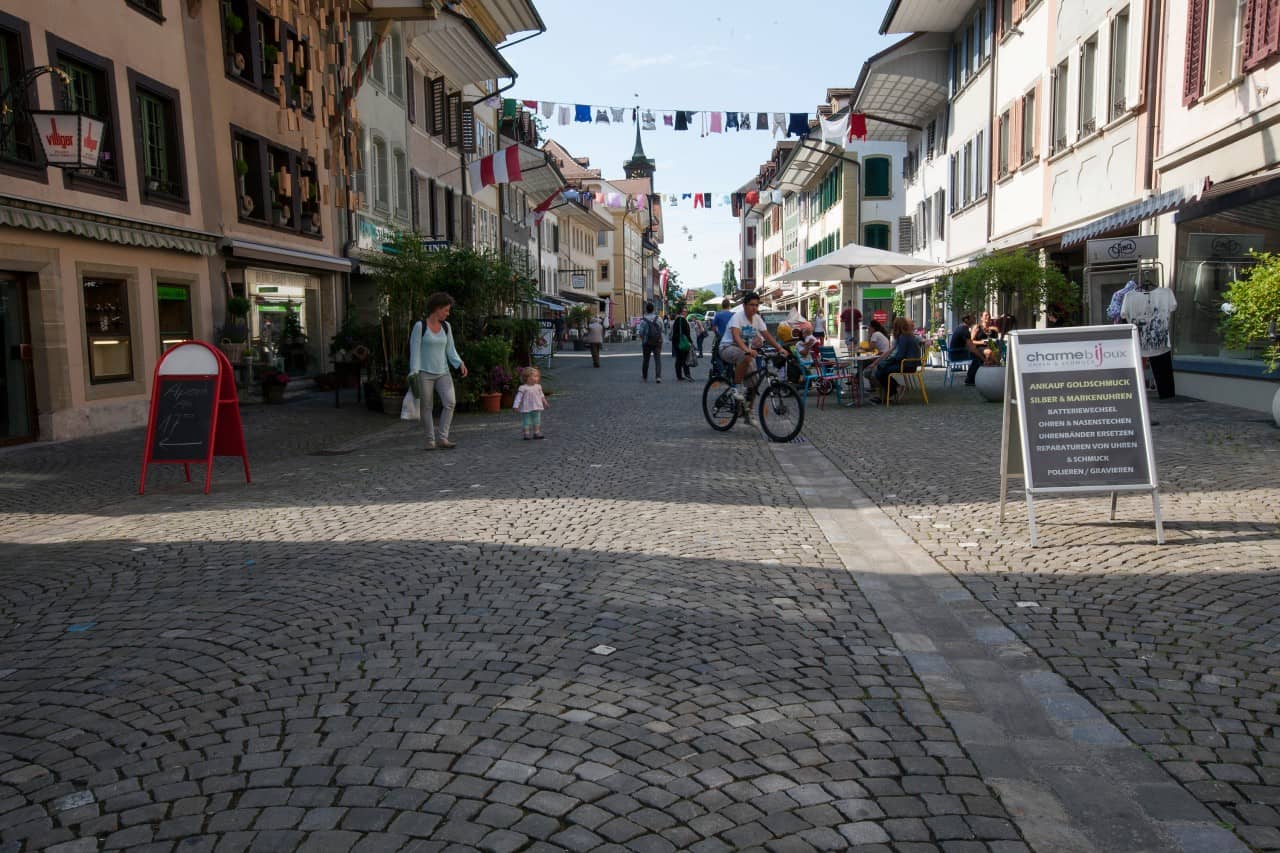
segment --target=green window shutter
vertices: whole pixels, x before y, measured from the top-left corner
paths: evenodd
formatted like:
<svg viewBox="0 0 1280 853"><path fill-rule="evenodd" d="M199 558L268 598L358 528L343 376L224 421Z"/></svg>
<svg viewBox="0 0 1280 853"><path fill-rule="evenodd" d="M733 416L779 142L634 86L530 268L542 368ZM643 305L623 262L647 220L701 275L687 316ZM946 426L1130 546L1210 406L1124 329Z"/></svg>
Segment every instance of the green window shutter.
<svg viewBox="0 0 1280 853"><path fill-rule="evenodd" d="M890 163L887 158L878 157L867 160L865 164L866 172L866 181L865 196L870 197L888 197L890 193Z"/></svg>
<svg viewBox="0 0 1280 853"><path fill-rule="evenodd" d="M145 177L149 180L159 181L163 185L167 185L169 177L168 172L169 156L164 104L148 94L138 93Z"/></svg>

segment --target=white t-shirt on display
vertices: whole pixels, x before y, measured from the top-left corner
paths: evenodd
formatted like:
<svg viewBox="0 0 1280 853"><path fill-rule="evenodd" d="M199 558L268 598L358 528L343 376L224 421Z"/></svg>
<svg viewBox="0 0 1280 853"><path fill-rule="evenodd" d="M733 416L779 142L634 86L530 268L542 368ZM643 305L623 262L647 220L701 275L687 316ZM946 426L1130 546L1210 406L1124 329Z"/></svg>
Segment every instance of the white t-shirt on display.
<svg viewBox="0 0 1280 853"><path fill-rule="evenodd" d="M721 343L721 349L736 345L732 330L738 328L744 344L749 348L755 348L755 339L767 330L767 325L758 312L749 323L742 307L735 309L732 316L727 325L725 333Z"/></svg>
<svg viewBox="0 0 1280 853"><path fill-rule="evenodd" d="M1124 296L1120 314L1122 319L1137 326L1142 358L1148 358L1163 355L1170 352L1170 319L1177 306L1175 297L1171 288L1159 287L1149 291L1133 290Z"/></svg>

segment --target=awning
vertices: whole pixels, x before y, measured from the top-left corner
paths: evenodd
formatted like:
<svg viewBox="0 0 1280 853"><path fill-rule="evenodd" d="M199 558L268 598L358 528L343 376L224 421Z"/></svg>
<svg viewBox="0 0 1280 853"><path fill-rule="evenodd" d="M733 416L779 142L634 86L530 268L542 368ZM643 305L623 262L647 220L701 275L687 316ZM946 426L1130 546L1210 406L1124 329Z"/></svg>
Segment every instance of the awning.
<svg viewBox="0 0 1280 853"><path fill-rule="evenodd" d="M553 312L564 313L566 310L564 306L552 301L547 298L534 298L533 302Z"/></svg>
<svg viewBox="0 0 1280 853"><path fill-rule="evenodd" d="M351 0L351 15L357 19L376 20L387 19L400 21L436 18L435 3L431 0Z"/></svg>
<svg viewBox="0 0 1280 853"><path fill-rule="evenodd" d="M410 24L411 44L436 65L450 82L459 87L468 84L478 85L503 78L514 80L517 74L486 37L474 21L444 7L437 19Z"/></svg>
<svg viewBox="0 0 1280 853"><path fill-rule="evenodd" d="M565 188L567 183L547 152L519 143L522 180L515 185L529 196L531 208L540 204L553 194Z"/></svg>
<svg viewBox="0 0 1280 853"><path fill-rule="evenodd" d="M807 140L796 146L791 152L773 185L784 191L798 191L807 186L818 173L824 172L834 160L842 155L842 150L836 146L814 140Z"/></svg>
<svg viewBox="0 0 1280 853"><path fill-rule="evenodd" d="M1091 238L1119 228L1139 222L1165 212L1181 205L1188 195L1184 188L1175 188L1135 203L1129 204L1110 214L1064 234L1061 243L1063 248L1082 243Z"/></svg>
<svg viewBox="0 0 1280 853"><path fill-rule="evenodd" d="M938 113L948 98L948 59L951 46L949 34L935 33L917 33L873 56L864 63L857 82L852 111L867 114L868 139L905 142L912 130L897 124L875 120L880 117L904 124L917 126ZM938 140L937 146L940 151L943 146L943 140Z"/></svg>
<svg viewBox="0 0 1280 853"><path fill-rule="evenodd" d="M528 0L488 0L483 7L501 30L505 41L516 35L532 31L546 31L546 26L533 3Z"/></svg>
<svg viewBox="0 0 1280 853"><path fill-rule="evenodd" d="M972 0L892 0L880 27L880 34L923 32L942 32L951 34L960 28L973 9Z"/></svg>
<svg viewBox="0 0 1280 853"><path fill-rule="evenodd" d="M352 272L353 264L351 259L343 258L240 240L231 239L223 242L222 247L230 256L250 260L256 260L307 269L317 269L336 272Z"/></svg>
<svg viewBox="0 0 1280 853"><path fill-rule="evenodd" d="M1280 169L1273 169L1255 175L1220 182L1212 185L1202 193L1198 200L1183 207L1174 218L1179 223L1214 215L1221 216L1230 220L1273 230L1280 221L1280 209L1276 197L1280 187Z"/></svg>
<svg viewBox="0 0 1280 853"><path fill-rule="evenodd" d="M170 250L208 256L217 255L217 236L202 232L160 226L140 221L98 214L69 207L55 206L6 199L0 203L0 225L65 234L119 244Z"/></svg>

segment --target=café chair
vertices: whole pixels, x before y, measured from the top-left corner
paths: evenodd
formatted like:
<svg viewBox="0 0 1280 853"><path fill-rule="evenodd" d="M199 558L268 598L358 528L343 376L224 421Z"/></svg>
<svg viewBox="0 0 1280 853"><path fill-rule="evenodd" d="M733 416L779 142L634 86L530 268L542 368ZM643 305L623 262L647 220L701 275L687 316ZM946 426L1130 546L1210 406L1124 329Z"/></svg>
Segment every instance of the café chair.
<svg viewBox="0 0 1280 853"><path fill-rule="evenodd" d="M966 348L958 349L942 349L944 364L944 386L953 385L955 373L966 373L970 367L973 357L972 353Z"/></svg>
<svg viewBox="0 0 1280 853"><path fill-rule="evenodd" d="M913 387L918 387L924 404L928 405L927 392L925 386L923 364L928 355L926 350L919 358L909 358L903 359L897 372L891 374L887 377L884 403L886 407L891 406L893 394L888 392L892 385L892 380L897 379L904 388L904 399ZM910 363L914 363L918 369L914 372L904 372L905 367Z"/></svg>

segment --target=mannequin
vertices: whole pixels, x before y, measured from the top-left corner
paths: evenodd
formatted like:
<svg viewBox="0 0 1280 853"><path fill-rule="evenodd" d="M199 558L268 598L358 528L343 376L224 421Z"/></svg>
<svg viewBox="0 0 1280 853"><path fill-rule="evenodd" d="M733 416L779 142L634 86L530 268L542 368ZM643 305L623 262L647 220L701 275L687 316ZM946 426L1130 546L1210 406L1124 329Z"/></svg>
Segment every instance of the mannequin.
<svg viewBox="0 0 1280 853"><path fill-rule="evenodd" d="M1141 285L1124 295L1120 315L1121 319L1137 326L1142 357L1150 365L1160 400L1175 397L1170 338L1171 316L1178 306L1171 288L1157 287L1152 271L1144 271L1141 276Z"/></svg>

